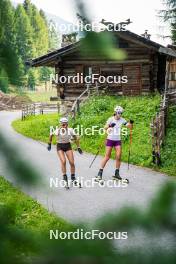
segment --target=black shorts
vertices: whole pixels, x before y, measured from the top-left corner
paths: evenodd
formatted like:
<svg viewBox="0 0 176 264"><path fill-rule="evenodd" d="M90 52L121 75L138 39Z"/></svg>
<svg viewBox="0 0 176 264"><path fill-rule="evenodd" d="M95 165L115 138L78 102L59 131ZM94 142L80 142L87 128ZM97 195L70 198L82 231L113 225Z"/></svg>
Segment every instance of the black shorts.
<svg viewBox="0 0 176 264"><path fill-rule="evenodd" d="M56 145L57 149L57 151L61 150L65 152L71 150L72 150L71 143L70 142L68 143L57 143L57 147Z"/></svg>

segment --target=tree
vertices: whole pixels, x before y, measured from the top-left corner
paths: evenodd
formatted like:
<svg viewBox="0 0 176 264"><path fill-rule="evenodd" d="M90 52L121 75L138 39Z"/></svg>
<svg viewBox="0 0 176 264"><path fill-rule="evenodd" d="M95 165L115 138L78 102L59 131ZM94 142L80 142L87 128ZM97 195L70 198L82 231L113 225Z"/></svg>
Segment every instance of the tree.
<svg viewBox="0 0 176 264"><path fill-rule="evenodd" d="M171 27L171 31L173 44L176 44L176 0L164 0L164 4L166 7L166 9L161 11L161 13L164 19L164 21L168 21L170 23Z"/></svg>
<svg viewBox="0 0 176 264"><path fill-rule="evenodd" d="M18 66L17 68L18 62L18 57L15 44L15 35L14 18L15 12L13 7L10 1L6 0L0 0L0 42L1 74L1 80L2 78L6 79L6 83L1 81L1 89L7 90L7 85L9 82L13 84L17 84L20 77L20 72Z"/></svg>
<svg viewBox="0 0 176 264"><path fill-rule="evenodd" d="M18 5L18 6L15 12L15 25L16 41L16 45L19 56L21 57L24 62L28 59L32 57L34 53L33 50L33 43L32 36L33 32L30 23L30 21L22 5Z"/></svg>
<svg viewBox="0 0 176 264"><path fill-rule="evenodd" d="M32 36L34 47L34 56L38 56L42 55L48 51L49 44L48 29L46 23L46 22L40 14L36 7L33 4L31 7L31 10L29 18L30 20L30 24L32 28Z"/></svg>
<svg viewBox="0 0 176 264"><path fill-rule="evenodd" d="M0 71L0 90L1 90L6 93L8 90L9 80L8 82L9 79L7 74L5 70L6 69L1 68Z"/></svg>
<svg viewBox="0 0 176 264"><path fill-rule="evenodd" d="M49 49L52 50L57 49L59 46L59 41L60 43L59 39L59 35L55 28L56 28L55 25L55 23L51 20L50 19L49 26Z"/></svg>
<svg viewBox="0 0 176 264"><path fill-rule="evenodd" d="M1 80L1 89L7 91L8 83L14 84L18 86L27 85L27 78L28 80L28 84L32 85L38 80L45 79L50 75L50 70L45 69L44 71L41 69L33 69L32 74L30 71L28 76L28 70L24 63L31 58L45 54L49 49L53 49L57 47L57 34L53 29L51 33L50 30L47 19L44 12L41 10L39 11L31 2L31 0L25 0L22 6L20 3L15 9L9 0L0 0L0 58ZM41 77L45 73L43 72L47 73L45 77Z"/></svg>
<svg viewBox="0 0 176 264"><path fill-rule="evenodd" d="M35 90L36 81L37 79L36 72L34 70L30 69L28 72L28 83L27 84L30 89L31 90Z"/></svg>
<svg viewBox="0 0 176 264"><path fill-rule="evenodd" d="M24 0L23 6L27 14L30 16L31 12L31 9L32 5L31 0Z"/></svg>
<svg viewBox="0 0 176 264"><path fill-rule="evenodd" d="M42 17L45 22L46 26L48 27L48 23L47 18L43 10L41 9L40 9L39 13L41 17Z"/></svg>

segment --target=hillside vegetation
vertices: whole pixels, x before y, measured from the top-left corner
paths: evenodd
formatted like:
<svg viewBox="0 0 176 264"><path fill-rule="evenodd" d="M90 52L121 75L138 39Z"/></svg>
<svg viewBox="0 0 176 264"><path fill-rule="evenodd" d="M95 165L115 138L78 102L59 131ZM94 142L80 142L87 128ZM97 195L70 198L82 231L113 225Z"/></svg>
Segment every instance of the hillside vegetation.
<svg viewBox="0 0 176 264"><path fill-rule="evenodd" d="M160 95L155 96L135 97L120 97L104 96L91 98L81 109L81 114L77 116L76 121L70 120L70 126L77 127L78 125L84 128L95 126L99 128L103 127L109 117L113 115L113 110L115 105L120 105L125 109L124 116L127 120L132 119L135 121L133 132L133 136L131 158L130 163L142 166L153 167L152 161L151 136L150 123L152 118L156 113L158 109L160 100ZM21 133L24 135L41 141L48 142L48 138L50 126L58 126L58 114L48 114L28 118L24 121L18 120L14 121L13 125L17 132ZM173 151L172 149L174 146L173 142L174 124L176 117L174 109L172 109L169 114L168 135L165 146L162 151L163 163L160 170L169 174L174 175L176 174L174 163ZM84 151L92 153L96 153L99 146L104 142L105 136L101 136L97 133L94 135L85 135L81 136L81 145ZM122 160L127 162L128 158L129 142L129 132L128 135L123 137L123 151ZM104 155L104 146L100 150L100 154ZM168 159L165 157L172 155L172 158Z"/></svg>

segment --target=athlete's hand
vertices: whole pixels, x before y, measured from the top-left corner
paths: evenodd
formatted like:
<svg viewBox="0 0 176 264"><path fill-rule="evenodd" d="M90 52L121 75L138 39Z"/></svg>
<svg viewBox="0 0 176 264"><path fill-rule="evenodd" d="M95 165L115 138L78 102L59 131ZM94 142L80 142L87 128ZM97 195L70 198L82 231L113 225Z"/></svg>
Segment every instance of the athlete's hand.
<svg viewBox="0 0 176 264"><path fill-rule="evenodd" d="M114 123L112 123L108 126L111 128L112 128L117 125Z"/></svg>
<svg viewBox="0 0 176 264"><path fill-rule="evenodd" d="M47 150L50 151L51 151L51 143L48 143Z"/></svg>
<svg viewBox="0 0 176 264"><path fill-rule="evenodd" d="M79 153L79 154L83 154L83 152L81 148L79 146L77 149Z"/></svg>

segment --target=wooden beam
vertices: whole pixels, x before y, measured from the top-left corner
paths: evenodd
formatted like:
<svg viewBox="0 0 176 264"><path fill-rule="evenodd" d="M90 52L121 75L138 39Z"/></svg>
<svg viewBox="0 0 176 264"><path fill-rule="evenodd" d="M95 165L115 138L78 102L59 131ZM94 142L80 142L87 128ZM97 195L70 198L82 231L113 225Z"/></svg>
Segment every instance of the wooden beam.
<svg viewBox="0 0 176 264"><path fill-rule="evenodd" d="M100 61L94 60L95 61L89 60L91 61L87 60L77 60L71 61L73 60L68 61L64 61L64 64L69 64L76 65L74 64L78 65L81 64L90 65L101 64L99 65L103 64L107 65L116 64L130 64L137 63L135 64L144 63L150 63L150 60L148 59L140 59L138 60L131 60L117 61L119 60L113 61L102 61L104 60Z"/></svg>

